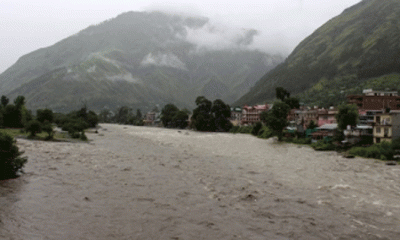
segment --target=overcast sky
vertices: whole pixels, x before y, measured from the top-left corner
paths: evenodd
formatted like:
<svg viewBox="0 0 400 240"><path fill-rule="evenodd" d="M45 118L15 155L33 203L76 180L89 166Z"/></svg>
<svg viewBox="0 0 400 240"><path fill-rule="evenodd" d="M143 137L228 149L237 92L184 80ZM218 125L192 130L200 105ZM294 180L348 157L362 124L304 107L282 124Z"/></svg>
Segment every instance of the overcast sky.
<svg viewBox="0 0 400 240"><path fill-rule="evenodd" d="M260 33L254 40L254 46L262 50L289 53L298 43L331 18L337 16L345 9L361 1L358 0L227 0L119 0L0 0L0 73L17 61L19 57L40 48L49 46L91 25L99 23L128 11L146 11L159 10L185 13L209 17L213 23L223 25L234 29L249 28L257 29Z"/></svg>

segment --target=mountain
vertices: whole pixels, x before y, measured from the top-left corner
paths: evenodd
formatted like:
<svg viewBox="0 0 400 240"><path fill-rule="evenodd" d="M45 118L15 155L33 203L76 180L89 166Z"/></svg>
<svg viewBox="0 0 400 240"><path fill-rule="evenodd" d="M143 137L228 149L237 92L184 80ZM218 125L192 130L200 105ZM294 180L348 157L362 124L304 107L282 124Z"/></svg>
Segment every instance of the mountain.
<svg viewBox="0 0 400 240"><path fill-rule="evenodd" d="M0 75L0 94L5 95L12 99L19 95L25 95L29 109L48 107L56 111L64 112L79 108L85 103L89 108L99 110L106 107L111 109L125 105L146 110L155 106L173 103L181 107L193 107L195 99L199 94L213 99L219 97L230 104L248 91L265 72L282 62L283 58L277 55L271 55L255 50L249 50L248 46L257 34L255 30L239 30L232 36L225 34L225 29L212 25L207 17L187 17L156 12L127 12L95 26L91 26L49 47L37 50L22 57L12 66ZM225 42L223 46L206 41L213 39L221 39Z"/></svg>
<svg viewBox="0 0 400 240"><path fill-rule="evenodd" d="M361 93L362 88L373 88L377 90L391 89L400 91L400 0L364 0L363 1L347 9L340 15L327 22L299 44L284 62L263 76L249 92L236 102L236 104L253 104L273 100L275 95L275 87L285 87L292 95L297 94L304 103L322 105L336 104L345 101L346 94Z"/></svg>

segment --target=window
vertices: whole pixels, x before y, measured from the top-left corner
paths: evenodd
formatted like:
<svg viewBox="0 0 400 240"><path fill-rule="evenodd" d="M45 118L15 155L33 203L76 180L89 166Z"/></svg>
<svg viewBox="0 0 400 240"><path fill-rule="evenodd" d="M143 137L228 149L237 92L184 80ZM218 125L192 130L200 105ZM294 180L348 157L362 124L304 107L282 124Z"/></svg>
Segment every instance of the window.
<svg viewBox="0 0 400 240"><path fill-rule="evenodd" d="M376 122L378 124L380 124L380 117L378 116L377 115L375 123Z"/></svg>
<svg viewBox="0 0 400 240"><path fill-rule="evenodd" d="M387 137L388 137L389 132L389 128L384 128L384 136Z"/></svg>
<svg viewBox="0 0 400 240"><path fill-rule="evenodd" d="M376 128L376 133L381 133L381 128L379 127Z"/></svg>

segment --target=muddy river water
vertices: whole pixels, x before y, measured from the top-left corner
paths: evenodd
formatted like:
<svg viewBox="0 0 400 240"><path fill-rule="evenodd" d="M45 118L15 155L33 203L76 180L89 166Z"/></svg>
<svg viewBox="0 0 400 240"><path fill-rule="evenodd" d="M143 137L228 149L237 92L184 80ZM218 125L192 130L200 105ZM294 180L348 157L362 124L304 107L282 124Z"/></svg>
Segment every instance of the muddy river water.
<svg viewBox="0 0 400 240"><path fill-rule="evenodd" d="M19 178L0 182L0 239L177 239L400 239L400 166L388 166L379 161L359 158L347 159L334 152L317 152L305 146L278 143L273 140L261 140L248 135L236 135L221 133L199 133L190 131L103 124L98 134L88 134L89 143L64 143L18 140L18 145L28 158L25 173Z"/></svg>

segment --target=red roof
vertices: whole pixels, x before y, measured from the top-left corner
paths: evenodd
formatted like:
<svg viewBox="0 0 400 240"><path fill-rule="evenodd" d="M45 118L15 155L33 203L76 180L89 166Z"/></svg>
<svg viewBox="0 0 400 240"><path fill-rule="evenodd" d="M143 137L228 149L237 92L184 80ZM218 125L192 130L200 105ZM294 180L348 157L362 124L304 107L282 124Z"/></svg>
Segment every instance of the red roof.
<svg viewBox="0 0 400 240"><path fill-rule="evenodd" d="M267 104L263 105L261 105L249 106L246 105L242 108L245 109L254 109L261 110L265 110L269 109L269 105Z"/></svg>

